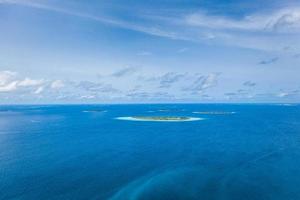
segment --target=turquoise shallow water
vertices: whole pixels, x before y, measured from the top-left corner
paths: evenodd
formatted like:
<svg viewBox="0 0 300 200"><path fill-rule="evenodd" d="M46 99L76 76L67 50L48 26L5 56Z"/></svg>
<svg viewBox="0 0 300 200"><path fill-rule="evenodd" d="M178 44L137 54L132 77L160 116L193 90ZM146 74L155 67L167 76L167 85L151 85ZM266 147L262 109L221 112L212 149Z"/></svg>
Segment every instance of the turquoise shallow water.
<svg viewBox="0 0 300 200"><path fill-rule="evenodd" d="M100 199L123 200L172 200L176 199L199 200L296 200L300 199L300 105L246 105L200 104L173 104L171 105L104 105L58 106L0 106L0 199ZM181 122L161 122L117 120L116 118L126 116L184 116L204 118L205 120ZM215 110L215 114L204 113Z"/></svg>

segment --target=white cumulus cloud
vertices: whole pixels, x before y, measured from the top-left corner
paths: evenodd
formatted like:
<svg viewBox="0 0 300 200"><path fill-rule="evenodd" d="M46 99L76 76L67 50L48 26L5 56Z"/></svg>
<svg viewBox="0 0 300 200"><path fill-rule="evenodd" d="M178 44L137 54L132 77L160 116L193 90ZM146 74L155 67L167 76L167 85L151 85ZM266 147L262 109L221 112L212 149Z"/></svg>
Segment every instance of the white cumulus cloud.
<svg viewBox="0 0 300 200"><path fill-rule="evenodd" d="M52 82L50 86L52 89L59 89L64 87L65 85L63 81L61 80L56 80Z"/></svg>
<svg viewBox="0 0 300 200"><path fill-rule="evenodd" d="M34 92L34 94L39 94L43 92L44 91L44 87L40 86L42 87L38 87Z"/></svg>
<svg viewBox="0 0 300 200"><path fill-rule="evenodd" d="M18 81L13 80L15 79L16 74L15 72L7 71L0 71L0 92L9 92L17 89L17 87Z"/></svg>
<svg viewBox="0 0 300 200"><path fill-rule="evenodd" d="M28 86L37 86L42 84L45 82L41 79L42 80L36 80L28 78L25 78L25 79L19 82L18 85L21 86L27 87Z"/></svg>
<svg viewBox="0 0 300 200"><path fill-rule="evenodd" d="M0 92L9 92L13 91L17 89L17 83L19 82L16 81L12 81L14 82L11 82L5 85L1 85L0 88Z"/></svg>

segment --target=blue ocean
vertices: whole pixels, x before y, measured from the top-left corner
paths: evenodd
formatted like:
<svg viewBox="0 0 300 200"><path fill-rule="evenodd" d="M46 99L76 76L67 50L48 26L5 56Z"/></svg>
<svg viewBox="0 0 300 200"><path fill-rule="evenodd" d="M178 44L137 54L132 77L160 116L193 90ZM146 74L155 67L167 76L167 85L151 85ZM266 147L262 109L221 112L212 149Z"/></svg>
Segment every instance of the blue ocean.
<svg viewBox="0 0 300 200"><path fill-rule="evenodd" d="M143 200L300 200L300 106L291 104L181 104L140 104L140 105L53 105L0 106L0 200L20 199L24 200L31 199L48 200L67 199ZM177 116L202 118L204 120L171 122L155 121L132 121L120 120L116 118L132 116Z"/></svg>

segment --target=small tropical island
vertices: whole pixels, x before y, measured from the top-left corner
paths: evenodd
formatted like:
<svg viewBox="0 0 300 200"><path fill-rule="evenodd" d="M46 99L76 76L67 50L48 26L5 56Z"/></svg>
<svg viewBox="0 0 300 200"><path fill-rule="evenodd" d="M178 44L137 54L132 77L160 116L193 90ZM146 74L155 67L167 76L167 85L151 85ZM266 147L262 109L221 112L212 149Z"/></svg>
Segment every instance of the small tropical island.
<svg viewBox="0 0 300 200"><path fill-rule="evenodd" d="M174 122L189 121L193 121L202 120L202 118L193 117L179 116L134 116L130 117L119 117L116 119L123 120L140 121L150 121L167 122Z"/></svg>

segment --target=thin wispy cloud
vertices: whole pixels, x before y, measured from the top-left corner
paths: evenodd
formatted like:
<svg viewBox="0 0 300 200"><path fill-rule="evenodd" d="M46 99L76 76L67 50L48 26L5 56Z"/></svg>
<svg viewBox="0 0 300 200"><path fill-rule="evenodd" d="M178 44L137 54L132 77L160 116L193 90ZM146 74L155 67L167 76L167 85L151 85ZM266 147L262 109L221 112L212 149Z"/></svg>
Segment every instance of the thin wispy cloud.
<svg viewBox="0 0 300 200"><path fill-rule="evenodd" d="M299 90L295 90L291 91L281 90L281 91L274 95L278 96L276 97L284 98L297 95L298 93L299 95Z"/></svg>
<svg viewBox="0 0 300 200"><path fill-rule="evenodd" d="M164 19L163 22L170 25L171 23L172 30L176 32L175 27L180 28L185 30L184 33L185 38L189 38L195 42L202 42L210 44L217 44L242 47L267 51L280 51L283 47L291 44L286 42L293 38L298 38L297 33L300 33L300 6L298 7L288 7L280 9L275 9L267 11L260 11L239 17L240 18L221 15L211 14L205 10L202 10L191 13L187 13L181 14L175 17L163 16L159 17L153 16L154 19ZM184 35L182 33L178 35Z"/></svg>
<svg viewBox="0 0 300 200"><path fill-rule="evenodd" d="M258 63L258 64L263 65L267 65L272 64L278 61L280 59L277 57L275 57L267 60L263 60Z"/></svg>
<svg viewBox="0 0 300 200"><path fill-rule="evenodd" d="M275 32L294 33L300 31L300 8L285 8L287 9L282 9L267 13L259 14L260 13L245 16L239 19L233 19L226 17L222 16L210 15L204 12L199 12L186 16L186 22L189 24L194 26L205 27L212 29L237 30L243 31L262 32Z"/></svg>
<svg viewBox="0 0 300 200"><path fill-rule="evenodd" d="M172 72L168 72L170 73L167 73L159 77L158 76L159 82L159 88L168 88L170 87L175 83L179 81L183 78L184 78L185 74L180 74Z"/></svg>
<svg viewBox="0 0 300 200"><path fill-rule="evenodd" d="M103 23L122 28L136 31L151 35L162 37L164 37L174 39L189 40L189 39L174 33L175 32L171 32L160 29L154 26L145 26L137 24L124 21L119 19L115 19L103 16L99 16L91 15L87 13L83 13L78 11L71 10L62 8L57 6L53 6L46 4L39 3L31 1L13 0L4 0L0 1L1 4L8 4L20 6L24 6L47 11L56 12L63 14L79 17L99 22L99 23Z"/></svg>
<svg viewBox="0 0 300 200"><path fill-rule="evenodd" d="M282 49L280 42L284 46L286 42L287 35L292 34L294 38L298 36L294 35L300 32L300 7L279 9L267 12L249 14L238 19L234 19L227 16L216 15L212 15L204 10L195 12L191 14L190 12L166 16L161 13L157 13L153 16L137 15L135 17L141 20L146 20L146 23L142 23L130 21L110 16L93 15L88 13L43 3L32 1L10 0L0 2L3 4L9 4L19 6L24 6L47 11L56 12L67 15L83 18L101 23L107 24L124 29L128 29L150 35L172 39L189 41L199 43L208 43L243 47L271 51ZM260 32L268 35L252 35L256 32ZM185 48L180 51L184 52ZM276 49L273 47L277 45ZM184 29L186 31L180 31Z"/></svg>
<svg viewBox="0 0 300 200"><path fill-rule="evenodd" d="M188 48L184 47L186 48L182 48L176 51L179 53L183 53L188 51L190 49Z"/></svg>
<svg viewBox="0 0 300 200"><path fill-rule="evenodd" d="M247 81L243 83L243 85L248 87L252 87L256 86L256 83L251 81Z"/></svg>
<svg viewBox="0 0 300 200"><path fill-rule="evenodd" d="M140 51L142 52L138 52L137 55L140 56L148 56L152 55L152 52L146 51Z"/></svg>
<svg viewBox="0 0 300 200"><path fill-rule="evenodd" d="M191 91L193 95L194 94L198 94L203 92L208 89L216 86L218 82L218 78L220 75L220 73L212 73L208 75L201 75L197 76L196 80L190 85L181 89L184 91Z"/></svg>
<svg viewBox="0 0 300 200"><path fill-rule="evenodd" d="M133 74L133 73L137 72L137 68L133 67L127 67L125 68L124 68L111 74L112 77L116 77L118 78Z"/></svg>
<svg viewBox="0 0 300 200"><path fill-rule="evenodd" d="M283 98L289 96L290 94L286 92L281 92L275 95L281 98Z"/></svg>
<svg viewBox="0 0 300 200"><path fill-rule="evenodd" d="M76 84L77 89L78 88L86 91L100 93L113 93L118 92L118 90L114 88L113 88L111 84L95 82L87 81L82 81Z"/></svg>
<svg viewBox="0 0 300 200"><path fill-rule="evenodd" d="M153 101L162 101L166 100L169 101L173 99L177 99L173 96L175 95L170 94L167 92L135 92L133 93L128 93L126 96L132 100L139 101L146 101L144 100Z"/></svg>
<svg viewBox="0 0 300 200"><path fill-rule="evenodd" d="M92 95L83 95L78 98L83 99L92 99L96 98L96 96Z"/></svg>

